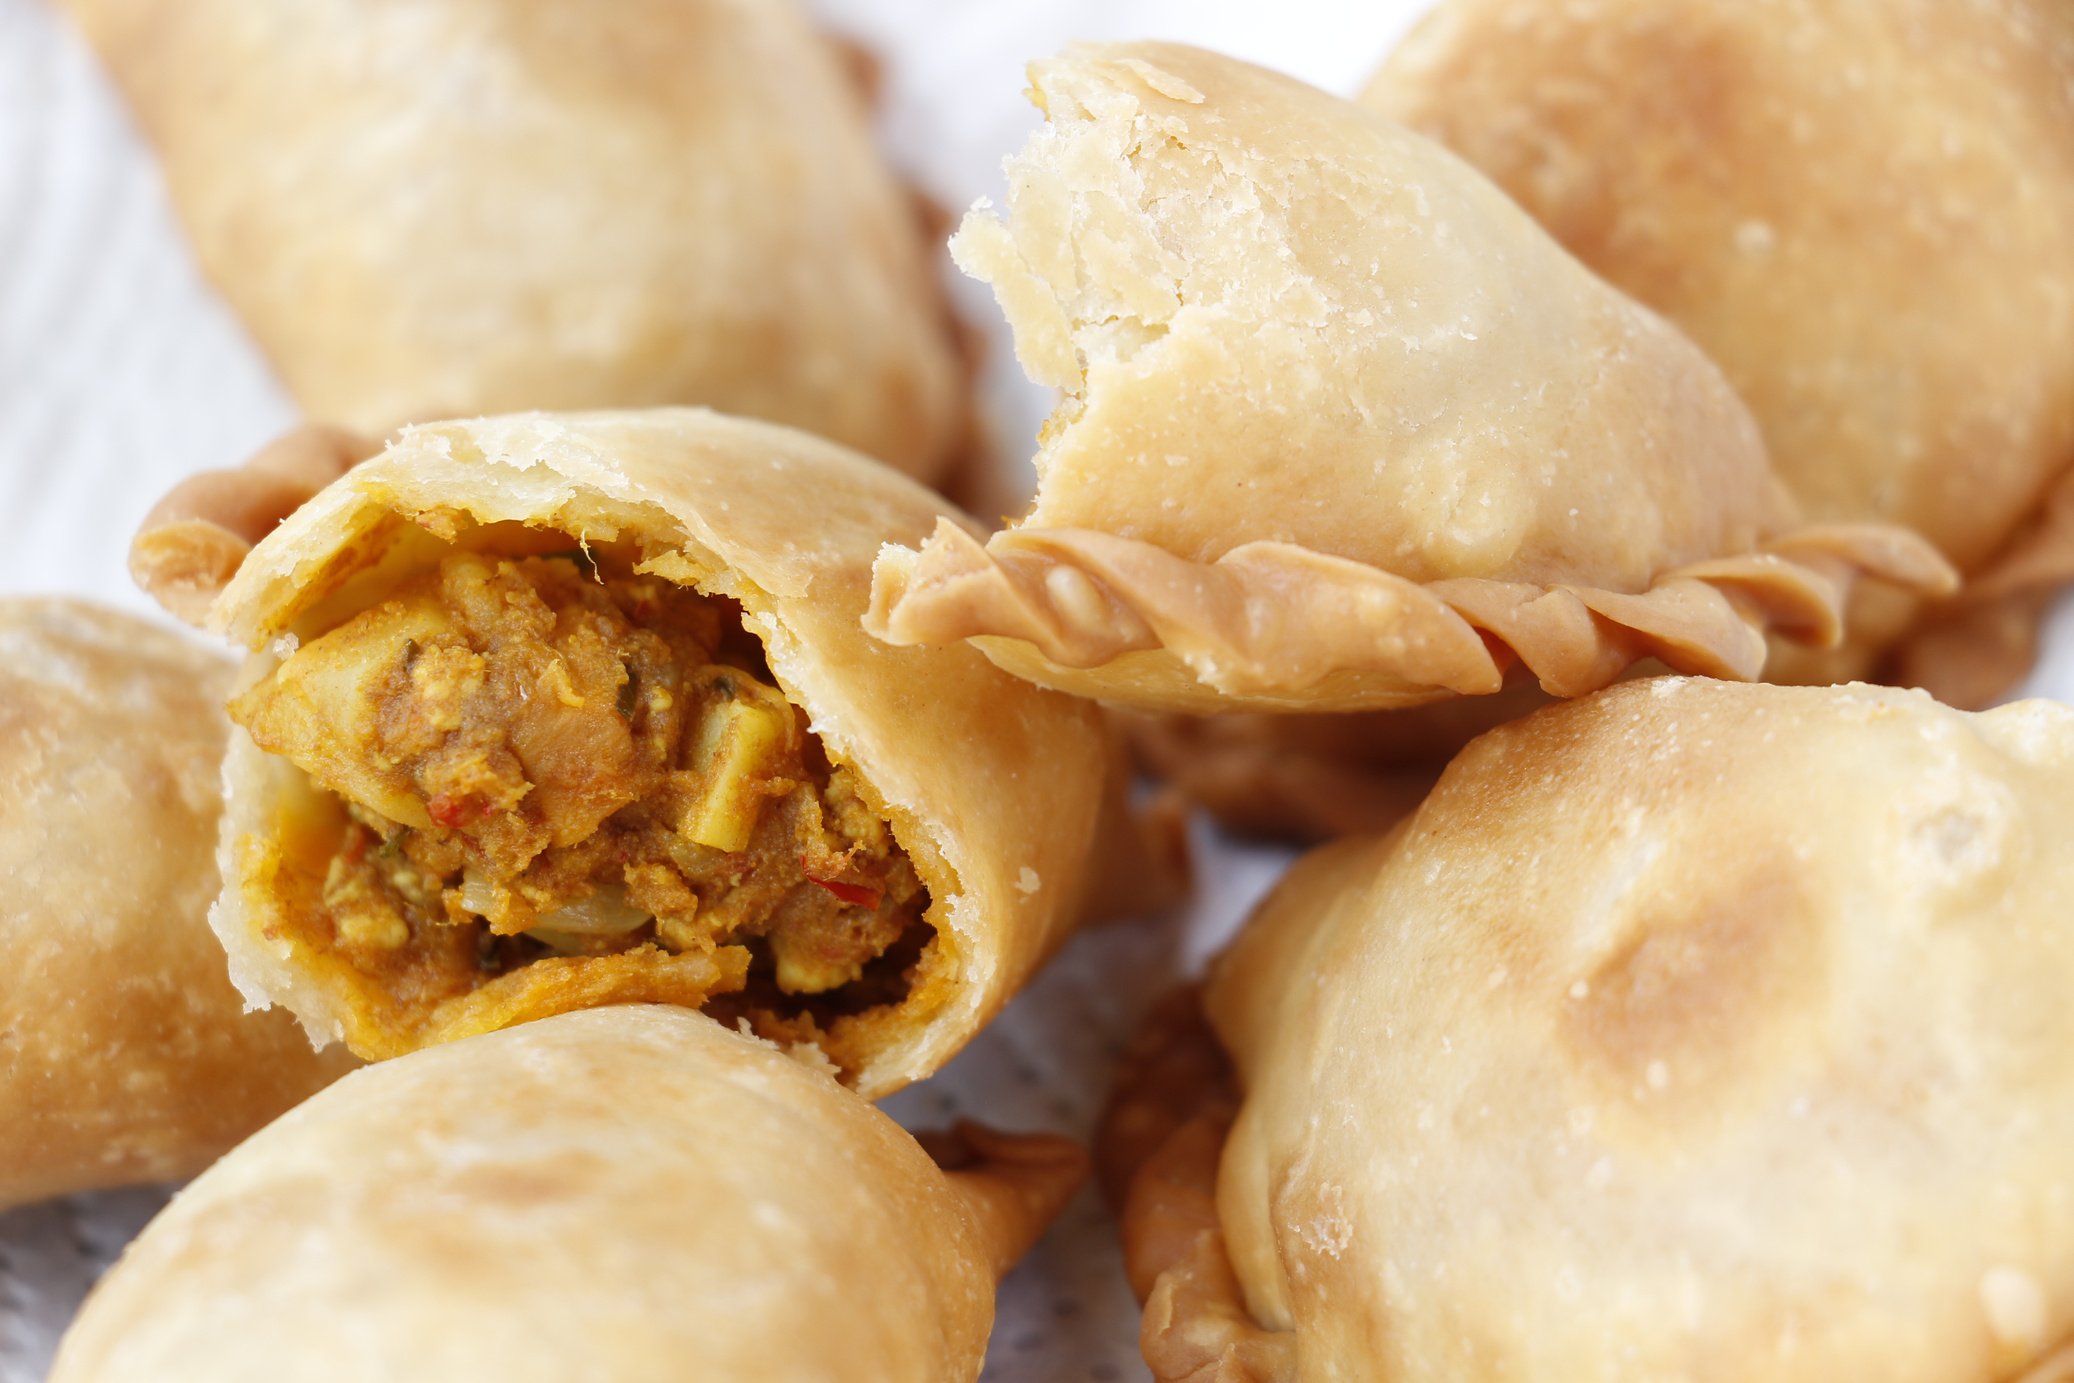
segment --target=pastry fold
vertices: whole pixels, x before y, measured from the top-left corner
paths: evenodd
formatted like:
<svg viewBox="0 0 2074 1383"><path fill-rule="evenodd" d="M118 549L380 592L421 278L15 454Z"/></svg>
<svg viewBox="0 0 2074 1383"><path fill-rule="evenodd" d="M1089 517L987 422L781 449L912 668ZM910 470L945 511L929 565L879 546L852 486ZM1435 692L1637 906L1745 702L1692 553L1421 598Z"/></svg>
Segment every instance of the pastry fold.
<svg viewBox="0 0 2074 1383"><path fill-rule="evenodd" d="M416 427L322 492L253 549L212 615L252 656L235 699L222 856L227 888L211 919L250 1000L287 1005L313 1034L375 1057L572 1008L637 1000L701 1006L773 1038L818 1048L860 1091L875 1097L934 1070L983 1025L1072 926L1086 896L1112 751L1098 710L1004 675L970 649L894 650L862 633L871 559L885 541L914 541L955 510L891 470L804 434L697 410L526 416Z"/></svg>
<svg viewBox="0 0 2074 1383"><path fill-rule="evenodd" d="M2062 1175L2074 1148L2074 1019L2063 998L2074 969L2074 710L2038 701L1968 715L1917 693L1870 687L1785 688L1666 677L1626 685L1501 726L1467 748L1420 810L1390 834L1339 841L1301 860L1212 970L1199 1011L1172 1003L1139 1041L1105 1137L1111 1184L1128 1186L1124 1223L1133 1281L1147 1298L1144 1345L1159 1379L1611 1380L1698 1377L1981 1383L2026 1376L2074 1333L2074 1216Z"/></svg>
<svg viewBox="0 0 2074 1383"><path fill-rule="evenodd" d="M1438 147L1354 105L1255 67L1178 45L1080 46L1031 67L1033 97L1051 122L1011 164L1008 218L976 208L952 243L961 266L995 287L1030 376L1067 392L1043 435L1034 508L984 543L951 526L880 559L870 627L902 645L971 639L1002 667L1045 684L1150 710L1355 710L1493 693L1518 665L1559 696L1595 690L1641 657L1713 676L1754 677L1765 663L1767 630L1822 645L1836 641L1845 598L1861 575L1913 589L1948 590L1952 573L1921 539L1878 525L1804 526L1770 470L1754 423L1721 374L1676 330L1584 270L1487 181Z"/></svg>
<svg viewBox="0 0 2074 1383"><path fill-rule="evenodd" d="M935 272L925 218L873 148L868 110L837 54L793 0L635 0L603 5L521 0L62 0L103 58L162 160L171 199L203 269L242 318L308 416L376 436L406 422L512 411L698 404L800 427L862 450L925 480L941 479L967 445L967 368Z"/></svg>
<svg viewBox="0 0 2074 1383"><path fill-rule="evenodd" d="M303 503L358 462L380 451L381 445L349 432L322 424L302 424L275 439L235 469L203 471L180 482L151 508L132 541L128 564L133 582L175 617L198 628L205 624L208 610L233 577L253 546Z"/></svg>
<svg viewBox="0 0 2074 1383"><path fill-rule="evenodd" d="M143 621L86 603L49 599L0 600L0 874L8 895L0 914L0 1034L0 1207L86 1189L187 1177L271 1118L352 1066L343 1053L315 1054L286 1015L246 1015L205 918L219 885L212 852L221 804L218 773L228 729L220 705L233 673L228 660Z"/></svg>
<svg viewBox="0 0 2074 1383"><path fill-rule="evenodd" d="M1986 705L2029 669L2045 598L2074 576L2074 308L2074 10L2060 0L1889 3L1885 0L1616 0L1584 7L1519 0L1445 0L1383 65L1361 100L1445 144L1493 179L1585 264L1677 324L1716 360L1761 423L1777 472L1815 521L1904 523L1932 541L1969 579L1956 604L1928 606L1888 595L1853 612L1854 636L1831 654L1782 659L1781 673L1799 681L1875 675L1927 686L1947 700Z"/></svg>
<svg viewBox="0 0 2074 1383"><path fill-rule="evenodd" d="M260 1133L177 1197L98 1286L61 1346L52 1380L201 1379L791 1379L972 1383L983 1365L998 1277L1022 1254L1083 1178L1086 1158L1069 1141L961 1129L943 1171L908 1133L848 1090L769 1045L682 1010L634 1006L558 1017L366 1068Z"/></svg>

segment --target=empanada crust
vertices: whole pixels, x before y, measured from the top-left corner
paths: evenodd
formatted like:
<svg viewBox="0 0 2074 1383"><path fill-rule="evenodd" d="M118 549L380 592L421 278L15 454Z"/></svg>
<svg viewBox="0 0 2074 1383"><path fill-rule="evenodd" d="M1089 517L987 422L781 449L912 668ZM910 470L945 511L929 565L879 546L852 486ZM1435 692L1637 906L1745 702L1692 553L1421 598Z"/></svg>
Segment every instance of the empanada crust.
<svg viewBox="0 0 2074 1383"><path fill-rule="evenodd" d="M801 427L860 449L925 480L941 480L967 444L967 378L919 212L872 145L869 114L831 45L791 0L622 0L606 5L520 0L64 0L106 62L164 163L168 189L198 257L310 417L377 436L402 423L512 411L699 404Z"/></svg>
<svg viewBox="0 0 2074 1383"><path fill-rule="evenodd" d="M268 1120L353 1066L344 1053L317 1054L285 1014L246 1014L205 917L219 884L211 853L221 807L220 760L229 727L220 704L233 670L227 659L132 616L69 599L0 600L0 885L0 956L8 976L0 994L0 1207L96 1187L188 1177Z"/></svg>
<svg viewBox="0 0 2074 1383"><path fill-rule="evenodd" d="M566 1015L371 1066L265 1130L178 1196L97 1289L62 1345L52 1379L451 1379L686 1378L971 1383L982 1367L998 1276L1020 1256L1084 1176L1085 1158L1064 1140L967 1133L962 1166L943 1172L909 1134L851 1092L769 1045L682 1010L635 1006Z"/></svg>
<svg viewBox="0 0 2074 1383"><path fill-rule="evenodd" d="M1285 1351L1288 1367L1260 1378L1529 1379L1751 1378L1995 1383L2038 1365L2074 1328L2074 1209L2062 1192L2074 1140L2074 1017L2063 1000L2074 963L2074 711L2039 701L1969 716L1914 693L1862 686L1808 690L1659 677L1541 712L1481 737L1453 764L1426 805L1388 836L1344 840L1301 861L1214 969L1204 1006L1241 1091L1235 1117L1212 1090L1203 1117L1231 1125L1215 1167L1183 1145L1144 1161L1126 1223L1143 1224L1133 1279L1151 1286L1147 1354L1191 1361Z"/></svg>
<svg viewBox="0 0 2074 1383"><path fill-rule="evenodd" d="M1045 429L1034 508L984 545L954 529L881 559L870 627L899 644L973 640L1003 667L1044 684L1149 710L1357 710L1494 692L1517 661L1559 696L1595 690L1642 656L1708 675L1752 677L1763 667L1767 629L1831 643L1852 581L1862 574L1914 588L1946 589L1951 575L1919 539L1878 527L1803 528L1769 470L1754 423L1719 372L1674 329L1586 272L1494 187L1440 148L1353 105L1261 69L1175 44L1083 45L1032 67L1033 96L1052 122L1011 165L1009 218L976 209L952 244L962 266L995 286L1028 372L1069 396Z"/></svg>
<svg viewBox="0 0 2074 1383"><path fill-rule="evenodd" d="M1440 141L1488 174L1594 271L1676 322L1718 362L1759 419L1778 472L1815 521L1904 523L1927 537L1970 578L1965 598L1926 617L1941 628L1911 647L1922 610L1910 603L1858 611L1858 636L1836 656L1788 662L1795 680L1894 675L1978 705L2005 691L2028 668L2035 615L2009 588L2048 592L2065 584L2074 541L2060 528L2044 565L2015 551L2074 473L2074 11L2058 0L1612 0L1583 7L1523 0L1447 0L1384 63L1362 101ZM1985 628L1969 641L1956 628L1978 615Z"/></svg>

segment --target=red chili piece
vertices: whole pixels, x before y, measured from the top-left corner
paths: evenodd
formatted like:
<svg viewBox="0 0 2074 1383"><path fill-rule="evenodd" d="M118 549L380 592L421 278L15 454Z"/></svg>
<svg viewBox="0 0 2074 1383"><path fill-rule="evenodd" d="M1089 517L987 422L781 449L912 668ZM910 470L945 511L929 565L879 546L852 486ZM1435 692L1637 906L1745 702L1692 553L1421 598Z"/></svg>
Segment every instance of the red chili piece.
<svg viewBox="0 0 2074 1383"><path fill-rule="evenodd" d="M802 856L801 865L807 879L847 904L876 911L882 900L884 891L881 887L837 879L817 877L811 873L806 857Z"/></svg>
<svg viewBox="0 0 2074 1383"><path fill-rule="evenodd" d="M445 829L461 829L473 824L486 814L487 804L480 794L472 793L457 796L443 793L435 796L427 804L428 814L436 824Z"/></svg>

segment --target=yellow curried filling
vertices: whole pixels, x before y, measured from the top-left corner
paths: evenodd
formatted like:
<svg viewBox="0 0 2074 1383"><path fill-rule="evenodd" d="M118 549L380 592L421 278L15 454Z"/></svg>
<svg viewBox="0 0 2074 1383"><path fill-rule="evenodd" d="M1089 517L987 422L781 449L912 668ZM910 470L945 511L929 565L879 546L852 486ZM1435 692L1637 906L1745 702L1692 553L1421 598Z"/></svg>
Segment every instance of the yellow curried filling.
<svg viewBox="0 0 2074 1383"><path fill-rule="evenodd" d="M926 940L928 892L848 768L831 764L800 711L778 690L732 605L651 576L608 578L572 555L510 559L458 551L387 599L305 645L232 703L231 714L261 748L294 762L346 809L317 832L300 894L277 909L304 950L343 964L356 980L347 1038L363 1055L379 1055L549 1012L619 999L701 1003L716 995L742 995L742 1013L815 1037L815 1021L902 999Z"/></svg>

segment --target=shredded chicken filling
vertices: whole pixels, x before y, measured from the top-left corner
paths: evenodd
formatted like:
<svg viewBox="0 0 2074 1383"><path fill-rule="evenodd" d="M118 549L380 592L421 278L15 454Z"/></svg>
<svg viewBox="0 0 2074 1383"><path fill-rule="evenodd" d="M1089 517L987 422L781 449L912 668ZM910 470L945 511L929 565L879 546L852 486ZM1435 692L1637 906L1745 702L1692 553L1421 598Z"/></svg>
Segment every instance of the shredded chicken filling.
<svg viewBox="0 0 2074 1383"><path fill-rule="evenodd" d="M346 803L348 818L325 871L320 898L332 948L365 969L387 969L412 949L464 958L485 978L547 955L602 956L651 946L672 953L746 948L748 963L724 967L753 989L816 997L856 985L888 950L912 958L928 897L911 864L846 767L831 764L800 711L778 690L731 604L652 577L604 577L578 555L510 560L464 552L293 654L233 704L232 714L262 748L290 759ZM879 973L863 989L895 999ZM470 955L452 929L474 938Z"/></svg>

